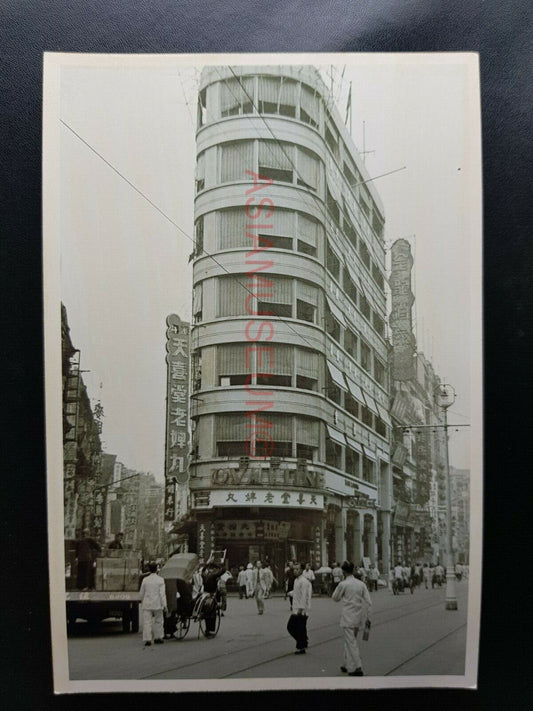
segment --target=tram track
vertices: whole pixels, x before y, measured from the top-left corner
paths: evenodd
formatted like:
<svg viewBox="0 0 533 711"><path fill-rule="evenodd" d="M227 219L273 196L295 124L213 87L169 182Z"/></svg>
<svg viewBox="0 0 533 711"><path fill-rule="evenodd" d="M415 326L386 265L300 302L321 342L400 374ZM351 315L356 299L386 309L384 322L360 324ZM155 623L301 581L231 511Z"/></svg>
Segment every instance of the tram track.
<svg viewBox="0 0 533 711"><path fill-rule="evenodd" d="M441 608L443 603L441 599L426 605L420 606L417 601L409 596L408 600L397 607L377 610L372 615L373 619L372 630L381 627L434 608ZM170 666L157 672L138 677L142 679L154 679L162 675L167 675L173 672L181 672L186 669L196 667L200 664L208 664L221 660L220 652L211 656L182 664ZM236 677L255 668L293 656L293 652L284 652L252 664L242 665L237 670L233 669L230 673L215 677L221 679ZM231 653L240 654L246 653L252 657L254 652L266 646L278 644L286 640L287 636L285 634L265 642L261 642L245 646ZM418 652L380 676L392 674L394 671L434 646L466 625L465 623L442 636ZM330 643L341 638L336 626L337 633L312 644L313 649ZM315 635L332 627L332 622L314 627L310 631ZM390 614L401 610L401 614L390 616Z"/></svg>

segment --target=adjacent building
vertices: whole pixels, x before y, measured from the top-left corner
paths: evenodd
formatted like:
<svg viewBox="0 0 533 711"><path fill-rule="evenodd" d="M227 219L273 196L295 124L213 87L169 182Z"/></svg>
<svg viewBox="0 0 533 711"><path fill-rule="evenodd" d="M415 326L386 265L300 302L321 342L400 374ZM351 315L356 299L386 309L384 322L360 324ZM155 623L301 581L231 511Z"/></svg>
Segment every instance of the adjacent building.
<svg viewBox="0 0 533 711"><path fill-rule="evenodd" d="M214 549L225 548L231 566L257 559L269 559L278 575L288 557L309 560L318 566L348 557L358 562L366 558L387 570L390 558L392 488L389 443L391 434L386 327L384 209L361 158L317 70L310 67L207 67L202 74L199 93L193 277L192 372L192 455L190 464L191 520L191 547L205 557Z"/></svg>

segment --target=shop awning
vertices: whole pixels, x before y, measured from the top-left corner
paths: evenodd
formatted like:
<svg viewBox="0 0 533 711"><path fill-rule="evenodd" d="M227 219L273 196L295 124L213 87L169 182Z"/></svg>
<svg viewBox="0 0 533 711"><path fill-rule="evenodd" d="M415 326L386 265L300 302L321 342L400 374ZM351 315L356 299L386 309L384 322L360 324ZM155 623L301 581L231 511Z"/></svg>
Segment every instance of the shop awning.
<svg viewBox="0 0 533 711"><path fill-rule="evenodd" d="M346 377L348 388L353 397L360 403L364 403L365 401L363 397L363 393L359 385L352 380L348 377Z"/></svg>
<svg viewBox="0 0 533 711"><path fill-rule="evenodd" d="M363 392L364 399L368 408L376 415L379 416L379 414L376 403L371 395L368 394Z"/></svg>
<svg viewBox="0 0 533 711"><path fill-rule="evenodd" d="M355 269L347 259L345 263L351 279L355 285L363 292L363 287L360 278Z"/></svg>
<svg viewBox="0 0 533 711"><path fill-rule="evenodd" d="M349 446L354 450L362 454L363 450L362 445L352 438L346 435L346 439Z"/></svg>
<svg viewBox="0 0 533 711"><path fill-rule="evenodd" d="M346 319L343 313L338 306L334 304L330 298L326 296L327 304L330 311L335 318L343 327L347 327Z"/></svg>
<svg viewBox="0 0 533 711"><path fill-rule="evenodd" d="M389 414L386 409L382 406L376 401L376 405L378 409L381 420L390 426L392 425L391 420Z"/></svg>
<svg viewBox="0 0 533 711"><path fill-rule="evenodd" d="M330 373L331 377L335 383L345 390L349 389L348 388L345 377L341 370L329 361L327 361L328 368Z"/></svg>
<svg viewBox="0 0 533 711"><path fill-rule="evenodd" d="M362 451L363 449L363 454L368 458L374 460L372 461L376 461L376 454L367 446L361 445Z"/></svg>
<svg viewBox="0 0 533 711"><path fill-rule="evenodd" d="M339 444L346 446L346 439L344 434L327 424L327 429L329 437Z"/></svg>

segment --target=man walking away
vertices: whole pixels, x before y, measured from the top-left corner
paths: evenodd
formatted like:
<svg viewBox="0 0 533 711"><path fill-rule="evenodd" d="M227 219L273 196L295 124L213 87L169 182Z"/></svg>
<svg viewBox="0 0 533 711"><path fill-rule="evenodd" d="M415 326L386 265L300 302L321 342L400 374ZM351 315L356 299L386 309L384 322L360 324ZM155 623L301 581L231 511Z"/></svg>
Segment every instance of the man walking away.
<svg viewBox="0 0 533 711"><path fill-rule="evenodd" d="M237 583L239 590L239 599L247 598L246 583L246 573L243 565L239 567L238 579L237 577Z"/></svg>
<svg viewBox="0 0 533 711"><path fill-rule="evenodd" d="M284 570L285 580L285 599L289 596L290 608L292 611L292 597L290 593L293 589L294 585L295 577L294 565L292 561L288 561L287 565Z"/></svg>
<svg viewBox="0 0 533 711"><path fill-rule="evenodd" d="M142 580L140 591L141 601L143 613L143 640L145 646L151 646L152 640L157 644L163 644L164 628L164 614L167 610L167 603L165 589L165 582L163 578L157 574L157 563L152 562L148 565L150 574Z"/></svg>
<svg viewBox="0 0 533 711"><path fill-rule="evenodd" d="M253 594L255 598L259 615L264 614L264 600L267 588L267 577L263 568L261 561L257 561L255 567L252 572L253 574Z"/></svg>
<svg viewBox="0 0 533 711"><path fill-rule="evenodd" d="M342 601L342 609L340 623L344 633L344 663L340 671L347 672L349 676L363 676L361 659L357 641L357 635L360 628L364 625L370 626L371 597L365 584L353 576L354 564L346 560L341 566L345 579L337 586L331 598L336 602Z"/></svg>
<svg viewBox="0 0 533 711"><path fill-rule="evenodd" d="M227 588L226 584L228 580L232 578L232 576L230 572L226 570L220 577L218 580L217 591L217 598L220 605L221 612L221 616L224 616L224 613L227 609Z"/></svg>
<svg viewBox="0 0 533 711"><path fill-rule="evenodd" d="M303 564L297 564L294 569L295 577L293 590L289 593L292 599L292 611L287 626L288 633L296 640L296 650L295 654L305 654L308 646L307 623L309 610L311 605L312 587L311 581L306 577Z"/></svg>

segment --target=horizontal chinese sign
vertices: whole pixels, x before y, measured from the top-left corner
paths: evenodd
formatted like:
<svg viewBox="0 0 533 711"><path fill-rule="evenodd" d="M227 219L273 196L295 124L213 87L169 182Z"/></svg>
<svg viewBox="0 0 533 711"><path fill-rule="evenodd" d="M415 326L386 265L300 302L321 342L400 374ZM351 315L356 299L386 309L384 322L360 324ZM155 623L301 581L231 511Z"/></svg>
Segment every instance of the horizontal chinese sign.
<svg viewBox="0 0 533 711"><path fill-rule="evenodd" d="M218 539L255 539L262 538L266 540L278 540L282 535L280 537L280 526L283 522L274 521L236 520L218 521L215 526L216 535Z"/></svg>
<svg viewBox="0 0 533 711"><path fill-rule="evenodd" d="M195 508L206 508L234 506L246 506L312 509L321 510L324 505L324 495L305 492L275 490L253 489L218 489L207 492L209 496L198 496L201 492L196 492L194 498Z"/></svg>

